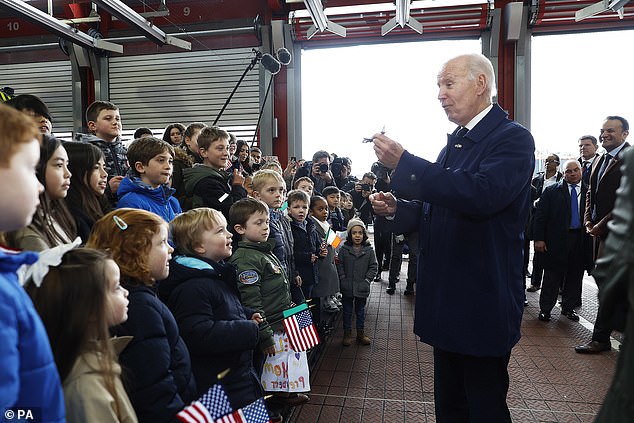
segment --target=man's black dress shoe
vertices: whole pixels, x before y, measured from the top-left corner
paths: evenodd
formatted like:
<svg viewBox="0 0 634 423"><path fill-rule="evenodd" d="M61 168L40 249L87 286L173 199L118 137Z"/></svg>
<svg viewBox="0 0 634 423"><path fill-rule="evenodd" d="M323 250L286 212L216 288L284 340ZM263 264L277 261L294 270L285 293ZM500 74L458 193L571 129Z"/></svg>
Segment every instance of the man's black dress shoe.
<svg viewBox="0 0 634 423"><path fill-rule="evenodd" d="M541 289L539 288L541 287L537 286L531 285L525 290L528 292L535 292Z"/></svg>
<svg viewBox="0 0 634 423"><path fill-rule="evenodd" d="M549 313L541 312L540 312L538 316L538 318L540 321L544 321L547 322L551 320L551 317Z"/></svg>
<svg viewBox="0 0 634 423"><path fill-rule="evenodd" d="M389 287L386 289L386 293L389 295L393 295L395 292L395 287Z"/></svg>
<svg viewBox="0 0 634 423"><path fill-rule="evenodd" d="M525 299L524 301L524 305L525 307L529 305L529 303L528 299Z"/></svg>
<svg viewBox="0 0 634 423"><path fill-rule="evenodd" d="M569 319L573 321L579 321L580 318L574 310L569 310L571 311L562 311L562 313L561 314L565 316Z"/></svg>
<svg viewBox="0 0 634 423"><path fill-rule="evenodd" d="M605 351L611 351L611 345L609 342L605 343L596 341L591 341L586 344L577 346L575 348L576 353L595 354Z"/></svg>

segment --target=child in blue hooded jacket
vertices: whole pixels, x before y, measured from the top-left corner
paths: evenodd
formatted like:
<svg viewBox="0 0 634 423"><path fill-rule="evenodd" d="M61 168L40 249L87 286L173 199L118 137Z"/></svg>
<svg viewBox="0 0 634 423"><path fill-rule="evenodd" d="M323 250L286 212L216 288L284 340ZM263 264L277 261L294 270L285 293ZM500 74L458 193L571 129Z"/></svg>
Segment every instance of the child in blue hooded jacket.
<svg viewBox="0 0 634 423"><path fill-rule="evenodd" d="M168 186L173 170L174 148L165 141L152 137L145 137L134 140L128 149L128 160L131 165L130 170L131 175L126 176L121 182L117 193L119 200L116 208L134 208L150 211L162 217L166 222L170 222L174 217L182 212L179 202L173 195L175 190Z"/></svg>

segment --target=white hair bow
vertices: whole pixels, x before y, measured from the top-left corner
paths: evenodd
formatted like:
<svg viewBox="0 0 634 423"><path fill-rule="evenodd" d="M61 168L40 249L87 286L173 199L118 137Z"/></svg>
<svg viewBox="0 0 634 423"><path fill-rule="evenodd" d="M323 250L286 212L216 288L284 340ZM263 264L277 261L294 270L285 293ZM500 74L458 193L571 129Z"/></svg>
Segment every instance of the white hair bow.
<svg viewBox="0 0 634 423"><path fill-rule="evenodd" d="M23 285L30 279L32 279L34 283L39 288L44 278L48 272L50 267L58 266L61 262L64 254L80 245L82 241L80 237L77 237L72 243L62 244L52 248L44 250L39 253L39 257L37 261L30 265L22 265L18 271L18 275L21 285Z"/></svg>

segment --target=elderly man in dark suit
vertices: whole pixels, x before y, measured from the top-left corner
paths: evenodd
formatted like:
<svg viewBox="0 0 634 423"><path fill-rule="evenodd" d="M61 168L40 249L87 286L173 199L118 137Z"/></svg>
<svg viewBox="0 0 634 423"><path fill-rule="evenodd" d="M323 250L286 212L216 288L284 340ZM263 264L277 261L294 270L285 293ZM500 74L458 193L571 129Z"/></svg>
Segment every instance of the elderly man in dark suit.
<svg viewBox="0 0 634 423"><path fill-rule="evenodd" d="M565 282L562 295L562 315L576 322L579 318L574 309L581 296L584 267L585 249L590 247L589 238L582 225L587 188L582 182L582 171L578 161L571 160L565 163L564 172L564 180L545 189L538 204L534 220L535 250L543 253L544 277L540 298L540 312L538 318L542 321L550 321L551 311L556 304L559 287Z"/></svg>
<svg viewBox="0 0 634 423"><path fill-rule="evenodd" d="M629 122L621 116L608 116L603 123L600 135L602 146L606 151L599 160L595 160L591 172L584 219L586 231L594 237L594 259L601 258L605 241L609 233L608 223L612 218L612 211L616 197L616 191L619 186L621 177L620 162L622 154L630 145L625 141L629 133ZM579 353L598 353L611 350L610 335L614 328L613 321L605 316L600 305L599 307L591 341L583 345L576 346L575 350Z"/></svg>
<svg viewBox="0 0 634 423"><path fill-rule="evenodd" d="M450 121L459 125L434 163L412 155L399 144L383 134L374 134L374 149L380 161L394 170L391 188L395 194L379 192L370 196L375 211L392 219L399 232L419 231L417 291L414 332L434 348L434 390L436 422L511 422L506 400L509 385L508 366L511 350L520 338L520 327L524 304L524 277L522 273L523 234L529 208L531 175L534 168L534 140L528 130L508 118L506 113L492 101L495 85L493 68L489 60L480 54L459 56L445 63L438 75L439 99Z"/></svg>

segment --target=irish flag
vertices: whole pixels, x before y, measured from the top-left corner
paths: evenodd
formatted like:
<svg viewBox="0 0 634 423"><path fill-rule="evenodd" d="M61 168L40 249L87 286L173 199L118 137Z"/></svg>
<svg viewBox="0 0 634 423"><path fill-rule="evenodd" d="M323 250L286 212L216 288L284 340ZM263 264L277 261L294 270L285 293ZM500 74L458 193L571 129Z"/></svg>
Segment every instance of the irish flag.
<svg viewBox="0 0 634 423"><path fill-rule="evenodd" d="M342 241L340 237L336 234L337 233L331 229L333 228L329 228L327 234L326 232L325 241L330 245L336 249Z"/></svg>

